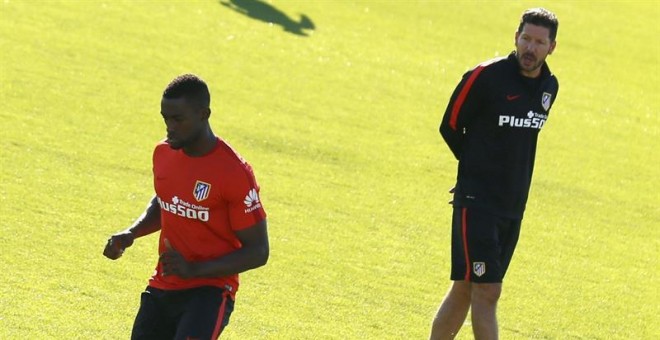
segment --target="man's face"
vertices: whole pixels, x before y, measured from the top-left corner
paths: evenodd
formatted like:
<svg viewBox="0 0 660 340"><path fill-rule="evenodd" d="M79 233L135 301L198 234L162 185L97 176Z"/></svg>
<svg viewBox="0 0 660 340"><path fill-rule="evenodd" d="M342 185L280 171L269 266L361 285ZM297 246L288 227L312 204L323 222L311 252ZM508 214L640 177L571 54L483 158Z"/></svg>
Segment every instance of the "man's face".
<svg viewBox="0 0 660 340"><path fill-rule="evenodd" d="M161 114L166 125L167 135L167 141L172 149L180 149L185 147L196 141L200 137L203 130L205 119L201 109L191 104L186 98L180 98L172 99L162 98L161 105Z"/></svg>
<svg viewBox="0 0 660 340"><path fill-rule="evenodd" d="M524 24L523 29L515 34L516 55L520 66L521 72L524 76L530 77L534 77L538 76L540 72L540 68L543 64L547 56L551 54L556 46L556 42L550 40L550 31L548 28L531 24Z"/></svg>

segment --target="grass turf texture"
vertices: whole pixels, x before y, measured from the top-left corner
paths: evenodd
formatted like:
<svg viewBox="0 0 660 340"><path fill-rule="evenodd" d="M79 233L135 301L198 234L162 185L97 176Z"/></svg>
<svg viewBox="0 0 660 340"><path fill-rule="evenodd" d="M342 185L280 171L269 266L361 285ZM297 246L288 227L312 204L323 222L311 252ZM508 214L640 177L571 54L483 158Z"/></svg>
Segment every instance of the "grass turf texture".
<svg viewBox="0 0 660 340"><path fill-rule="evenodd" d="M513 35L520 13L538 2L403 2L275 1L270 4L293 19L303 12L317 25L305 38L233 11L218 2L29 2L5 0L0 6L0 122L4 138L0 139L0 338L128 338L142 289L156 262L156 236L141 239L116 263L100 255L106 238L138 217L152 193L150 160L153 144L165 135L158 106L163 87L176 75L193 71L207 80L212 92L212 126L253 164L262 188L262 198L269 214L272 258L266 267L244 274L234 314L223 339L421 339L427 337L432 317L449 283L449 190L455 175L455 163L436 130L450 93L464 71L481 61L513 50ZM561 84L558 100L541 135L535 178L519 245L508 275L498 311L503 339L651 339L660 336L657 262L660 239L658 77L659 49L657 44L659 4L651 2L541 2L560 17L558 48L549 61ZM458 339L472 338L467 322Z"/></svg>

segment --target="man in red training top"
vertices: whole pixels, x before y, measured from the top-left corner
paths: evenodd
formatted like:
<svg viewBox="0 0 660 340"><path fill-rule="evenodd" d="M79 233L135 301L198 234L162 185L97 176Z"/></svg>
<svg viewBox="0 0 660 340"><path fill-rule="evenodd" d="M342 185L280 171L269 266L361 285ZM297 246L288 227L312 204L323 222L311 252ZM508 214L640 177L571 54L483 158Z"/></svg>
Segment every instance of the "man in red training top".
<svg viewBox="0 0 660 340"><path fill-rule="evenodd" d="M250 165L225 142L213 133L209 123L210 111L210 95L206 83L195 75L186 74L175 78L164 91L161 103L161 114L167 127L167 139L156 146L153 155L153 169L155 194L142 215L127 229L111 236L104 249L104 256L117 260L135 239L160 230L159 245L159 258L156 270L141 298L141 303L132 331L132 339L216 339L228 323L239 284L238 273L265 265L269 256L266 214L259 197L259 188Z"/></svg>

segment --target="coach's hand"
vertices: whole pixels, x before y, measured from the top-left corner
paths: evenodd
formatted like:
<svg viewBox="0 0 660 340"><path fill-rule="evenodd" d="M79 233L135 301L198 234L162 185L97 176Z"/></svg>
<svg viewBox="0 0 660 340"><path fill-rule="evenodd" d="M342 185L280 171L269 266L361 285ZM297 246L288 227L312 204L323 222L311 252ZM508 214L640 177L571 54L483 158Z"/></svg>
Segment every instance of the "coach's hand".
<svg viewBox="0 0 660 340"><path fill-rule="evenodd" d="M159 260L162 265L162 276L175 275L185 279L193 277L193 265L185 260L183 256L171 246L168 239L164 239L164 243L167 250L161 254Z"/></svg>
<svg viewBox="0 0 660 340"><path fill-rule="evenodd" d="M129 231L123 231L113 235L109 238L107 242L104 250L103 255L110 259L115 260L122 256L124 250L132 245L134 241L134 234Z"/></svg>
<svg viewBox="0 0 660 340"><path fill-rule="evenodd" d="M455 194L456 189L457 188L453 187L448 191L451 194ZM454 202L453 198L452 200L449 201L448 204L453 204Z"/></svg>

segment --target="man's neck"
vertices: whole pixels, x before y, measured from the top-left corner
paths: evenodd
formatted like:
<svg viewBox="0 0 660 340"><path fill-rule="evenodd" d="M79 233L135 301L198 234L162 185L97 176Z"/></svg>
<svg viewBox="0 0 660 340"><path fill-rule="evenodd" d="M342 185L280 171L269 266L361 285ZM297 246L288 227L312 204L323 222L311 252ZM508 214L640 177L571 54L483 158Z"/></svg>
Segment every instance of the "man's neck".
<svg viewBox="0 0 660 340"><path fill-rule="evenodd" d="M530 72L525 71L521 69L520 72L521 75L528 78L537 78L540 76L541 72L542 66Z"/></svg>
<svg viewBox="0 0 660 340"><path fill-rule="evenodd" d="M183 148L184 153L188 156L193 157L198 157L203 156L207 154L213 150L217 143L217 138L209 128L203 135L191 145Z"/></svg>

